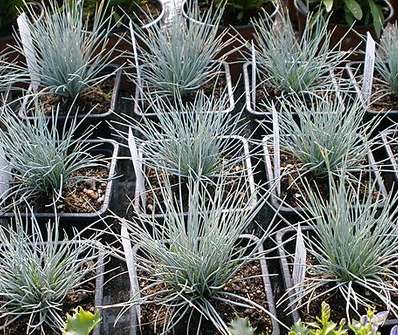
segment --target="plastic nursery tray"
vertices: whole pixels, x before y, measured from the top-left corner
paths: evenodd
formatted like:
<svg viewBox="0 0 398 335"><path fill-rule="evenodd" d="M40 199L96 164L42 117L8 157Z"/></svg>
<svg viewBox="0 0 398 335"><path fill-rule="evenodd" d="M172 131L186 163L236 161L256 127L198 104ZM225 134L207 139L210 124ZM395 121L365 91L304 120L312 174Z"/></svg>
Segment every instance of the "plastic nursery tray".
<svg viewBox="0 0 398 335"><path fill-rule="evenodd" d="M289 269L288 255L289 255L284 246L286 245L286 236L289 234L293 234L297 232L297 230L289 227L290 228L285 228L277 232L276 241L278 246L278 250L280 258L280 262L285 288L287 290L291 289L294 285L291 273ZM293 323L299 321L300 317L297 310L293 310L292 305L289 309L293 319ZM398 324L398 319L387 319L382 327L389 327ZM312 227L301 227L303 234L312 231ZM289 303L292 304L294 303L294 299L289 291L288 295Z"/></svg>
<svg viewBox="0 0 398 335"><path fill-rule="evenodd" d="M351 62L346 64L346 69L353 84L356 92L358 96L362 96L362 92L358 82L356 78L354 69L356 69L363 68L364 62L362 61L357 61L355 62ZM382 111L373 111L369 108L367 108L367 113L368 113L373 116L378 115L383 115L387 114L389 117L393 117L394 119L398 118L398 110ZM362 76L362 71L360 71L360 72ZM375 71L376 73L376 68Z"/></svg>
<svg viewBox="0 0 398 335"><path fill-rule="evenodd" d="M235 103L231 78L229 64L223 61L219 62L220 61L214 61L214 63L221 63L222 67L224 68L223 75L225 75L226 89L224 92L228 95L224 98L228 100L229 107L225 110L221 110L209 111L206 113L221 113L225 114L234 111L235 107ZM144 107L143 108L142 86L137 82L135 89L134 108L134 112L137 116L144 117L142 116L149 117L153 118L157 116L155 112L149 112L143 111Z"/></svg>
<svg viewBox="0 0 398 335"><path fill-rule="evenodd" d="M126 226L122 226L123 247L127 264L129 274L131 289L131 298L140 299L140 292L137 273L136 256L140 246L138 245L132 246L129 241L128 232ZM263 256L260 261L263 276L263 280L266 293L269 312L276 317L276 310L273 295L271 284L269 279L269 275L267 263L265 256ZM139 327L140 323L141 308L138 303L135 308L131 308L131 327L129 335L140 335ZM280 331L278 323L272 318L272 335L279 335ZM240 236L242 240L250 240L254 241L259 240L255 235L245 234ZM260 254L264 251L262 245L260 245L259 250Z"/></svg>
<svg viewBox="0 0 398 335"><path fill-rule="evenodd" d="M248 184L251 195L252 194L256 193L256 187L254 179L254 172L250 158L249 147L248 141L244 137L233 135L235 136L223 136L223 138L236 140L242 143L243 162L245 166L246 176L246 181ZM164 214L149 214L145 212L145 204L142 203L141 198L141 193L137 183L136 183L134 203L134 207L135 211L140 217L149 219L151 218L160 219L164 219ZM145 143L139 148L139 156L141 161L143 160ZM257 199L253 197L252 201L251 208L255 208L257 204ZM243 209L228 209L225 211L238 211ZM185 217L188 213L185 212ZM145 189L144 193L147 191Z"/></svg>
<svg viewBox="0 0 398 335"><path fill-rule="evenodd" d="M91 113L88 117L86 113L77 113L77 120L82 120L84 117L84 122L90 123L91 122L97 122L108 119L115 111L118 98L122 74L122 70L118 66L114 65L110 65L105 72L111 72L117 70L110 78L114 77L114 86L113 88L111 102L109 110L103 113ZM30 85L21 107L18 114L20 118L27 120L35 120L36 117L28 114L26 106L29 106L29 101L33 92L32 84ZM67 115L59 115L57 120L58 124L64 123L67 119ZM74 118L74 113L70 114L69 119ZM46 117L51 119L51 116Z"/></svg>
<svg viewBox="0 0 398 335"><path fill-rule="evenodd" d="M268 147L273 145L273 140L272 142L273 135L268 135L263 138L263 152L265 164L266 171L266 175L268 182L276 182L274 179L274 170L273 157L268 150ZM282 204L283 203L277 195L277 191L274 186L271 191L271 203L274 208L279 210L283 214L297 214L299 215L304 212L304 209L300 207L290 207ZM369 151L368 156L369 163L371 167L372 173L377 182L378 189L381 193L383 198L387 198L387 192L381 175L379 170L377 169L375 159L372 151ZM384 202L382 202L378 207L382 207Z"/></svg>
<svg viewBox="0 0 398 335"><path fill-rule="evenodd" d="M110 207L112 197L113 179L116 175L116 169L119 146L117 142L110 140L88 140L87 143L99 146L93 149L92 153L97 154L107 154L111 159L109 169L109 178L105 192L105 196L103 204L100 210L93 213L56 213L62 223L66 223L68 222L73 223L75 222L84 224L88 222L92 222L103 217ZM50 213L34 213L36 219L45 220L53 219L55 217L54 213L48 212ZM14 217L14 212L4 212L0 214L0 218L10 218ZM29 217L31 214L27 213Z"/></svg>

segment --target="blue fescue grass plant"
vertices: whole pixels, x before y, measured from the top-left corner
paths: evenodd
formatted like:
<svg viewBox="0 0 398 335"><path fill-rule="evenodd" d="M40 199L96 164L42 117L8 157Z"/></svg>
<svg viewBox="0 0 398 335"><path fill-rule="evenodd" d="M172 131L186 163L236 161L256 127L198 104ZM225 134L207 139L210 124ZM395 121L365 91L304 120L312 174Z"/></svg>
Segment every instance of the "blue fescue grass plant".
<svg viewBox="0 0 398 335"><path fill-rule="evenodd" d="M374 118L368 121L364 121L366 111L361 101L347 90L338 87L334 89L329 89L333 94L322 97L313 95L308 97L304 102L300 95L291 95L290 99L283 99L279 115L280 146L282 151L286 151L299 160L303 169L318 177L324 177L330 174L339 175L342 167L352 172L358 172L364 167L369 165L367 158L372 147L378 140L373 137L373 133L380 122L381 118Z"/></svg>
<svg viewBox="0 0 398 335"><path fill-rule="evenodd" d="M306 237L307 254L314 260L307 264L306 278L304 282L289 290L293 297L291 304L294 309L305 308L311 304L334 294L340 295L348 317L357 311L366 310L368 306L376 304L396 317L398 313L398 302L396 298L396 288L398 284L398 231L397 218L398 210L396 206L398 196L391 192L385 199L376 191L375 183L370 182L367 189L362 189L358 183L350 183L346 173L342 172L338 180L329 177L330 195L326 198L321 195L318 189L312 187L307 183L303 190L303 206L308 214L307 221L313 232ZM381 201L385 205L380 208Z"/></svg>
<svg viewBox="0 0 398 335"><path fill-rule="evenodd" d="M65 124L61 130L57 129L58 110L54 111L51 118L47 119L39 104L33 107L33 114L37 117L32 121L22 120L16 116L9 106L2 107L1 120L4 128L0 130L0 144L2 148L2 158L7 162L6 166L1 167L1 173L9 176L11 180L10 188L2 196L0 204L3 210L9 209L13 202L19 203L25 201L29 202L39 196L45 196L55 202L62 197L62 191L69 181L77 181L81 178L73 173L85 168L106 166L103 156L91 154L91 150L95 147L86 141L92 132L92 128L88 128L82 135L75 136L76 129L82 124L83 120L78 122L76 117L67 116Z"/></svg>
<svg viewBox="0 0 398 335"><path fill-rule="evenodd" d="M388 86L388 92L398 97L398 27L397 22L388 26L384 29L382 37L378 48L376 54L376 59L375 66L376 70L381 76L383 80Z"/></svg>
<svg viewBox="0 0 398 335"><path fill-rule="evenodd" d="M56 0L49 0L44 8L43 17L28 7L25 10L30 18L27 22L33 42L33 50L36 60L31 67L25 66L15 66L24 73L25 81L30 82L31 78L39 78L40 86L44 91L68 98L72 100L88 88L98 85L111 76L115 71L104 73L117 57L115 53L117 45L111 46L109 42L109 38L113 28L112 17L107 14L105 1L101 1L91 19L85 18L83 13L84 1L66 1L60 6ZM25 51L23 47L21 36L17 34L18 46L14 49L25 58Z"/></svg>
<svg viewBox="0 0 398 335"><path fill-rule="evenodd" d="M329 46L332 33L328 29L328 20L319 15L308 17L306 27L300 39L294 30L288 14L283 9L278 12L276 18L264 12L260 18L254 19L257 71L261 81L258 85L267 84L275 90L280 91L282 95L319 93L330 88L331 74L348 56L339 49L339 44L330 50Z"/></svg>
<svg viewBox="0 0 398 335"><path fill-rule="evenodd" d="M229 282L244 265L260 259L265 253L259 251L259 247L272 232L274 225L269 224L260 239L242 241L241 236L250 226L264 203L263 198L255 208L250 206L250 197L254 197L243 184L228 191L226 180L221 177L214 185L214 192L210 193L206 186L200 181L192 181L187 186L188 212L186 219L182 213L185 209L181 199L176 199L169 181L165 182L161 190L164 201L164 221L160 225L153 217L132 219L118 218L124 228L128 229L128 243L140 246L136 258L138 270L143 272L148 281L147 287L141 289L141 295L135 294L125 307L129 308L137 304L154 304L166 319L163 323L153 325L160 333L172 330L182 320L188 320L187 332L195 312L199 316L198 333L204 320L209 320L220 333L228 334L228 326L220 313L214 306L214 302L223 302L233 306L259 310L267 314L265 308L245 297L223 290L224 286ZM161 290L151 290L151 294L145 295L146 289L161 286ZM241 208L241 211L229 211L228 208Z"/></svg>
<svg viewBox="0 0 398 335"><path fill-rule="evenodd" d="M44 335L50 329L55 332L60 331L64 324L64 315L62 315L62 307L68 294L81 289L81 285L95 278L96 261L98 253L94 240L84 240L77 231L71 238L61 238L58 219L45 225L45 233L43 233L43 225L38 223L34 215L28 218L16 210L13 225L0 227L0 247L2 256L0 260L0 307L2 312L0 318L2 322L1 330L12 329L13 323L23 319L26 323L26 333L39 333Z"/></svg>
<svg viewBox="0 0 398 335"><path fill-rule="evenodd" d="M152 111L156 114L156 121L146 117L138 121L130 117L126 116L118 123L122 126L132 127L138 135L136 139L143 152L143 165L155 169L164 170L172 174L184 177L201 178L210 178L232 170L234 166L243 160L245 155L239 142L226 136L233 135L239 135L243 127L239 123L239 116L232 116L217 112L208 114L208 110L221 110L226 105L226 101L219 101L214 97L198 93L192 103L183 103L181 96L174 99L158 99L150 95L146 98L150 103ZM119 135L128 141L128 132L119 131Z"/></svg>
<svg viewBox="0 0 398 335"><path fill-rule="evenodd" d="M227 56L222 56L222 50L233 43L233 37L224 32L219 33L219 26L223 11L223 6L214 11L210 10L201 15L198 9L192 9L192 16L203 23L187 23L184 17L177 15L168 26L162 29L155 25L145 29L137 27L136 35L139 42L138 58L140 66L140 78L134 78L141 81L139 84L148 89L151 93L159 95L176 96L176 95L185 96L200 89L207 83L221 74L223 69L221 62L214 62ZM130 63L135 64L134 59Z"/></svg>

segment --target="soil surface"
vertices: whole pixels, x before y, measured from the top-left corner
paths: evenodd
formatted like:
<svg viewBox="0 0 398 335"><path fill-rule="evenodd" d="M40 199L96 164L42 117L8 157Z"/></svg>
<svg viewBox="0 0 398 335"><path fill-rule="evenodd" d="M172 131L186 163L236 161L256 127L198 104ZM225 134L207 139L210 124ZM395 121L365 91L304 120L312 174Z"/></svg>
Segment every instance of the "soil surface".
<svg viewBox="0 0 398 335"><path fill-rule="evenodd" d="M393 94L389 92L389 88L387 84L378 76L376 76L373 83L372 92L372 103L370 106L370 110L373 112L379 112L383 113L391 111L398 111L398 96Z"/></svg>
<svg viewBox="0 0 398 335"><path fill-rule="evenodd" d="M109 176L109 168L105 167L98 167L94 168L84 168L74 173L71 178L72 180L63 188L62 197L57 203L57 213L94 213L102 208L105 198L105 194ZM45 206L52 203L52 199L47 195L43 195L35 199L32 200L31 205L37 213L53 213L53 206Z"/></svg>
<svg viewBox="0 0 398 335"><path fill-rule="evenodd" d="M207 82L198 90L196 90L191 93L187 95L182 97L183 102L187 104L194 102L196 96L200 90L208 97L212 96L214 97L214 101L218 101L224 98L225 95L228 94L226 76L225 72L221 72L220 76L214 78ZM144 101L144 112L152 112L152 111L146 99ZM153 88L146 86L144 86L145 93L144 96L150 95L153 90ZM165 97L168 98L173 102L173 97Z"/></svg>
<svg viewBox="0 0 398 335"><path fill-rule="evenodd" d="M99 85L97 86L91 87L83 91L77 98L72 111L80 114L92 112L90 114L104 114L110 111L113 91L115 83L114 78L109 78ZM39 97L44 107L44 111L47 115L51 116L53 110L56 111L57 106L60 105L59 112L59 116L66 116L70 110L74 101L66 97L51 93L44 93Z"/></svg>
<svg viewBox="0 0 398 335"><path fill-rule="evenodd" d="M331 321L337 322L344 318L346 319L345 297L337 290L335 290L328 292L326 292L334 286L332 285L326 285L321 288L318 288L313 296L324 294L320 297L314 300L308 305L303 306L299 311L300 316L303 321L308 322L314 321L315 317L321 315L321 305L323 301L327 302L331 307ZM371 292L366 290L361 285L352 285L355 291L365 296L373 302L372 306L379 312L385 310L385 304ZM316 264L316 259L311 255L307 257L307 267ZM361 315L366 315L367 311L365 307L360 307L358 311ZM398 301L398 293L392 295L392 299L396 304ZM355 311L352 311L351 317L357 320L360 318L355 313ZM307 273L305 277L317 279L316 278ZM302 301L306 301L311 300L309 296ZM290 263L294 263L294 259L290 259ZM292 274L292 266L289 266L290 270Z"/></svg>
<svg viewBox="0 0 398 335"><path fill-rule="evenodd" d="M289 96L281 90L272 86L269 81L264 82L256 88L256 108L265 113L271 113L270 105L271 107L273 102L277 111L281 110L280 108L281 104L280 100L283 94L287 100ZM324 91L316 93L321 96L325 96L330 95L330 99L335 99L335 95L333 92ZM306 105L311 106L311 101L309 97L307 99L305 96L306 100Z"/></svg>
<svg viewBox="0 0 398 335"><path fill-rule="evenodd" d="M310 172L306 172L305 176L303 176L304 169L302 164L295 156L288 152L281 151L280 155L281 163L281 199L292 207L295 208L301 207L304 200L301 193L305 189L301 180L305 180L313 185L313 189L316 193L316 189L314 183L315 182L320 193L323 198L328 198L329 192L327 179L317 177ZM357 173L352 173L353 177L360 179L361 185L360 191L362 192L362 195L366 195L372 182L374 182L373 176L369 179L369 173L365 172L360 177ZM375 201L378 197L382 196L378 190L374 194ZM272 156L272 147L267 147Z"/></svg>
<svg viewBox="0 0 398 335"><path fill-rule="evenodd" d="M149 214L155 213L156 214L162 214L165 210L163 197L161 187L165 180L169 180L174 194L179 199L180 197L180 190L182 190L184 212L188 210L188 203L189 199L187 184L188 186L188 179L183 177L180 178L174 175L162 176L153 169L147 169L146 190L149 190L145 193L146 197L146 213ZM226 181L225 188L225 200L231 192L237 188L243 188L241 193L242 197L247 197L246 190L242 178L248 177L243 165L236 165L231 169L233 169ZM206 189L210 194L214 194L215 190L214 182L210 181L206 184Z"/></svg>
<svg viewBox="0 0 398 335"><path fill-rule="evenodd" d="M237 273L234 278L229 281L223 289L226 292L232 293L252 300L266 309L267 307L267 297L265 292L260 263L258 262L253 262L242 267ZM217 301L212 301L213 306L222 317L224 321L228 324L238 316L249 319L253 327L256 327L258 332L264 332L264 335L272 333L272 323L271 319L265 312L256 309L239 307ZM142 321L143 325L142 334L149 335L156 334L160 334L160 330L155 332L154 327L154 323L156 319L158 330L167 321L167 313L158 305L149 303L141 305ZM147 286L152 282L149 278L150 274L145 273L141 273L139 283L141 290L141 294L155 294L166 287L163 285L158 285L148 289ZM209 321L202 321L202 328L201 335L215 335L219 333ZM184 318L175 328L176 334L185 334L188 320ZM198 316L194 314L191 321L189 334L196 334L197 330Z"/></svg>

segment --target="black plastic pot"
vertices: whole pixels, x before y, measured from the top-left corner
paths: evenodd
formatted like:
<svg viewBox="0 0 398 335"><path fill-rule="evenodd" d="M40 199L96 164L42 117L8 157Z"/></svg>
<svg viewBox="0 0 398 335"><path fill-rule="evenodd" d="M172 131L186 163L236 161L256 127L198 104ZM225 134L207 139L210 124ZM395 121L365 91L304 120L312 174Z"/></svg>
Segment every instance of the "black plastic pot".
<svg viewBox="0 0 398 335"><path fill-rule="evenodd" d="M119 144L111 140L89 140L88 142L94 146L99 145L92 150L92 154L103 154L107 157L111 158L109 169L109 177L104 197L103 205L99 211L92 213L57 213L61 225L65 225L65 229L67 230L69 224L74 224L84 228L87 224L95 221L105 216L106 212L109 210L111 203L114 181L113 179L116 177L116 168ZM47 221L55 218L55 214L50 212L48 213L35 213L36 219L41 222ZM0 218L9 219L13 217L15 213L9 212L0 213Z"/></svg>
<svg viewBox="0 0 398 335"><path fill-rule="evenodd" d="M280 261L285 289L288 290L294 287L293 283L292 274L289 268L290 262L289 264L288 257L292 255L292 253L288 251L286 247L287 243L294 243L297 231L293 228L286 228L279 231L276 236L276 241L278 246L278 250L280 258ZM398 319L387 319L383 326L384 327L388 327L393 326L398 324ZM292 316L294 322L299 321L300 317L298 311L290 307L290 312ZM310 234L313 230L309 227L301 227L303 234ZM294 304L294 299L291 294L288 293L289 304ZM294 250L294 244L291 249Z"/></svg>
<svg viewBox="0 0 398 335"><path fill-rule="evenodd" d="M372 26L360 26L354 25L353 30L349 31L350 27L345 24L335 24L329 23L329 30L333 32L331 40L331 47L336 46L343 37L341 49L345 51L356 49L356 51L364 51L366 44L360 35L366 36L367 32L370 32L375 40L378 40L375 30ZM294 4L296 9L300 34L304 31L307 17L310 11L302 0L294 0ZM392 21L394 14L394 9L389 0L382 0L385 4L385 10L388 14L385 20L385 24ZM358 59L359 55L353 54L350 59Z"/></svg>
<svg viewBox="0 0 398 335"><path fill-rule="evenodd" d="M123 246L130 279L131 291L131 297L139 301L140 295L140 291L137 273L137 258L136 256L141 246L137 245L132 246L129 240L127 229L124 225L122 229ZM267 300L269 312L276 317L276 310L274 302L273 292L271 286L266 258L262 257L260 260ZM136 335L140 334L139 328L140 322L141 308L138 303L135 308L131 308L131 330L129 335ZM272 320L272 329L273 327L272 335L280 335L279 325L273 318ZM253 235L246 234L241 236L241 240L250 240L255 241L259 239ZM259 252L263 252L263 248L260 244Z"/></svg>
<svg viewBox="0 0 398 335"><path fill-rule="evenodd" d="M268 147L273 147L273 135L264 136L262 145L265 164L267 181L275 183L279 181L274 180L274 157L269 153ZM271 193L271 203L274 208L279 210L282 215L299 215L304 212L304 209L300 207L293 208L283 204L283 201L278 197L276 188L272 188ZM383 197L383 198L387 198L387 192L381 175L379 171L376 166L376 162L371 150L368 154L368 159L373 175L376 180L377 186ZM382 207L384 203L380 203L380 207ZM279 173L280 176L280 170Z"/></svg>
<svg viewBox="0 0 398 335"><path fill-rule="evenodd" d="M92 113L87 116L85 112L80 113L78 112L77 116L77 120L80 121L84 118L84 120L77 131L86 129L89 125L96 125L98 129L95 130L98 132L108 133L107 132L108 125L103 122L110 120L112 114L116 112L117 104L118 99L119 95L120 84L122 75L122 70L115 66L109 66L109 73L117 70L112 77L114 78L114 86L112 92L112 96L109 110L104 113ZM32 98L33 90L31 84L23 100L21 108L19 109L18 116L22 119L31 121L35 120L35 116L28 114L27 106L29 106L30 101ZM58 115L57 124L57 128L62 129L66 120L68 123L73 118L75 114L72 112L70 116L68 122L67 119L66 113ZM99 129L99 125L105 128L99 130ZM48 116L47 119L51 119L51 116Z"/></svg>
<svg viewBox="0 0 398 335"><path fill-rule="evenodd" d="M242 157L245 170L246 174L245 180L248 185L251 194L256 193L256 186L254 180L254 172L250 158L249 147L248 141L244 138L240 136L223 136L226 140L231 139L238 141L242 143ZM146 199L144 194L143 198L137 183L136 184L134 203L134 208L136 212L140 217L148 219L155 218L161 220L164 218L164 214L150 214L145 212L146 205L142 202L142 198ZM145 148L145 142L144 145L139 148L139 152L140 160L142 161L144 156ZM258 200L254 199L251 204L251 208L255 208ZM243 209L228 209L228 211L238 211ZM185 216L189 213L184 213ZM145 189L144 193L147 191ZM145 174L145 170L143 171Z"/></svg>
<svg viewBox="0 0 398 335"><path fill-rule="evenodd" d="M258 119L263 119L272 120L272 112L265 111L261 111L257 109L253 106L253 99L256 99L256 89L253 89L252 86L251 62L246 62L243 66L243 73L245 92L245 102L246 110L251 118ZM338 84L334 73L330 73L331 80L337 88ZM257 79L257 86L259 82ZM296 114L298 113L293 113Z"/></svg>
<svg viewBox="0 0 398 335"><path fill-rule="evenodd" d="M225 110L221 111L207 111L210 113L224 113L224 114L233 112L235 108L235 99L234 99L232 83L231 78L229 66L226 62L221 62L223 69L224 67L223 75L225 76L226 88L226 94L228 94L227 98L229 103L229 107ZM135 88L134 111L135 115L141 117L145 117L156 118L156 113L152 112L145 112L144 103L143 99L142 94L143 87L141 87L138 82Z"/></svg>
<svg viewBox="0 0 398 335"><path fill-rule="evenodd" d="M354 86L355 90L358 95L358 96L362 96L362 93L361 88L357 80L358 73L359 74L363 75L362 74L364 63L363 61L358 61L354 62L351 62L346 65L346 69L349 75L349 77ZM390 119L393 121L398 121L398 110L392 110L384 112L382 111L372 111L369 107L367 110L368 115L372 117L378 115L380 116L385 115L389 117L386 119ZM375 75L376 73L377 69L375 67Z"/></svg>

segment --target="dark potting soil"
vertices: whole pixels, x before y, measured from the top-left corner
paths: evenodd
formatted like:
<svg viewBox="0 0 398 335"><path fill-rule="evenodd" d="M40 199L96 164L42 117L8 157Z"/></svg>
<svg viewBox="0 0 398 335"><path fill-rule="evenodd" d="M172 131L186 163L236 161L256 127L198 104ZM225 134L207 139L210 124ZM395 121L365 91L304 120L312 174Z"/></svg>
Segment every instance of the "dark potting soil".
<svg viewBox="0 0 398 335"><path fill-rule="evenodd" d="M267 310L267 298L264 286L260 262L253 262L242 267L231 280L227 283L223 289L226 292L234 294L252 300ZM248 318L253 326L257 328L257 333L264 332L264 335L272 333L272 322L270 317L264 312L259 309L238 307L231 304L210 300L216 310L227 324L238 317ZM149 303L141 305L141 318L143 326L141 334L149 335L160 334L162 327L167 321L169 315L164 308L154 303ZM139 283L142 296L159 293L162 290L166 288L165 285L159 285L149 288L148 287L152 282L150 279L150 274L141 272L139 275ZM203 320L200 335L215 335L219 333L209 321ZM185 317L175 328L176 334L186 334L186 330L188 325L188 321ZM196 334L199 316L194 313L189 326L189 334ZM238 298L233 300L239 302ZM154 327L156 321L156 331Z"/></svg>
<svg viewBox="0 0 398 335"><path fill-rule="evenodd" d="M393 94L389 92L389 86L385 83L382 80L379 76L376 76L373 83L372 90L372 102L370 106L370 110L374 112L379 112L384 113L390 111L398 111L398 96Z"/></svg>
<svg viewBox="0 0 398 335"><path fill-rule="evenodd" d="M310 304L306 305L299 309L300 318L305 322L309 322L314 321L315 317L321 315L321 305L323 301L329 304L331 308L331 320L337 323L343 318L347 319L346 312L346 299L337 289L327 292L329 290L334 286L332 285L324 285L323 287L316 289L314 294L310 297L304 297L302 301L307 301L312 300ZM385 303L378 298L374 293L365 290L362 286L354 284L352 288L367 298L373 303L369 307L375 308L376 311L380 312L386 310ZM316 259L311 255L307 257L307 267L316 264ZM361 305L356 311L362 315L366 315L368 310ZM391 297L393 302L398 303L398 289L396 294L393 293ZM354 320L359 320L359 318L355 313L355 311L351 311L350 315ZM307 273L305 278L313 278L316 282L318 278ZM290 274L293 270L293 266L289 266ZM323 295L315 299L312 298L321 294ZM294 261L291 257L290 261L292 265ZM391 314L389 318L393 318ZM397 272L398 268L396 268Z"/></svg>
<svg viewBox="0 0 398 335"><path fill-rule="evenodd" d="M267 106L272 106L272 102L274 103L277 111L280 111L281 102L280 101L280 97L282 99L283 91L279 89L274 87L268 82L264 82L264 83L256 88L256 109L260 109L261 112L267 112L271 113L271 109ZM323 91L316 94L326 97L328 95L335 100L335 95L333 92ZM305 96L306 105L311 106L311 101L308 96L308 100ZM285 93L286 98L289 98L288 94Z"/></svg>
<svg viewBox="0 0 398 335"><path fill-rule="evenodd" d="M176 198L180 199L180 190L183 198L182 202L184 211L188 211L188 203L189 199L188 188L188 178L179 177L174 175L162 176L153 169L148 169L146 181L146 190L149 190L145 193L146 199L146 207L145 209L147 214L161 214L165 211L163 195L162 194L161 187L163 187L164 180L169 180L172 187L172 191ZM243 186L242 178L245 178L245 169L243 165L237 165L233 166L233 170L226 179L225 188L225 199L234 191L238 188ZM214 181L210 181L205 184L208 192L213 195L215 191ZM247 196L245 192L246 188L244 186L241 194L243 198Z"/></svg>
<svg viewBox="0 0 398 335"><path fill-rule="evenodd" d="M281 151L280 155L281 175L281 199L293 208L301 207L304 200L302 197L301 193L305 188L301 180L307 181L312 187L315 193L316 189L314 183L315 182L320 193L323 198L327 199L329 195L328 180L325 178L316 177L313 173L307 171L303 167L303 165L295 156L288 152ZM369 189L374 181L375 180L371 177L369 181L369 173L365 171L360 177L358 173L352 173L353 177L355 177L361 182L360 191L362 196L366 196ZM382 196L379 191L374 191L374 198L375 200ZM268 147L270 154L273 155L273 151L271 147Z"/></svg>
<svg viewBox="0 0 398 335"><path fill-rule="evenodd" d="M62 310L61 315L65 321L67 314L72 315L77 307L80 306L87 311L95 312L95 278L83 284L72 292L69 292L65 299L63 303L60 307ZM29 316L21 316L18 320L14 322L6 328L2 334L5 335L16 335L27 334L27 325L29 321ZM46 326L44 330L46 335L59 335L61 331L53 331ZM28 334L37 335L42 335L41 331L37 331ZM0 327L8 321L0 319ZM95 273L93 273L87 278L95 277Z"/></svg>
<svg viewBox="0 0 398 335"><path fill-rule="evenodd" d="M109 78L99 85L85 89L77 98L76 101L72 99L51 93L44 93L39 97L44 107L45 113L49 116L51 116L53 110L55 111L58 105L60 106L59 111L59 115L63 116L67 115L74 102L73 111L82 114L91 112L91 114L104 114L108 112L111 107L112 96L115 82L114 78Z"/></svg>
<svg viewBox="0 0 398 335"><path fill-rule="evenodd" d="M222 99L224 95L228 93L226 86L225 72L221 72L219 76L211 80L203 85L200 89L193 92L187 95L182 97L183 102L187 104L189 103L193 103L198 92L198 91L202 91L205 95L209 97L213 97L215 99L212 101L218 101ZM143 87L146 91L145 96L150 95L153 90L149 87ZM147 111L149 106L146 99L144 101L144 111ZM170 101L173 101L173 97L169 97Z"/></svg>
<svg viewBox="0 0 398 335"><path fill-rule="evenodd" d="M73 174L71 179L75 179L73 182L72 180L63 188L62 196L57 203L57 213L94 213L102 208L105 198L105 194L109 176L109 168L105 167L97 167L95 168L85 168L78 171ZM52 213L54 210L54 206L47 206L52 203L52 195L44 195L32 200L30 204L36 213ZM77 177L81 180L76 180Z"/></svg>

